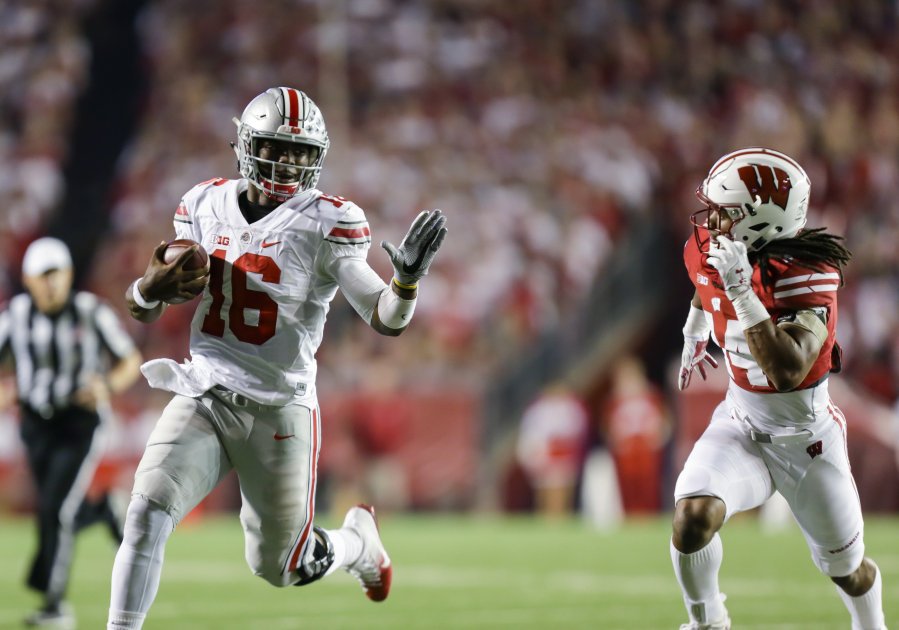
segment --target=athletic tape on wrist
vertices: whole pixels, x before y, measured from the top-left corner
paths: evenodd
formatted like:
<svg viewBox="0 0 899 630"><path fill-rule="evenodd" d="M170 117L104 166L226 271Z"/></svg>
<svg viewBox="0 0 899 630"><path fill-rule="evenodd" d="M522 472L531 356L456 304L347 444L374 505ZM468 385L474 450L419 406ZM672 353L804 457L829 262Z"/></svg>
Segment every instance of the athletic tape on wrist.
<svg viewBox="0 0 899 630"><path fill-rule="evenodd" d="M685 325L682 331L685 337L698 338L707 339L711 331L711 328L706 318L704 310L691 305Z"/></svg>
<svg viewBox="0 0 899 630"><path fill-rule="evenodd" d="M142 295L139 289L139 281L143 278L139 278L132 283L132 296L136 304L144 310L151 310L155 308L160 304L160 300L149 301Z"/></svg>
<svg viewBox="0 0 899 630"><path fill-rule="evenodd" d="M408 325L412 318L417 300L416 298L408 299L403 299L396 295L390 287L387 287L381 294L378 301L378 317L382 324L392 329L396 329L403 328Z"/></svg>
<svg viewBox="0 0 899 630"><path fill-rule="evenodd" d="M748 290L730 299L731 301L743 330L746 330L770 318L770 315L756 294L752 290Z"/></svg>

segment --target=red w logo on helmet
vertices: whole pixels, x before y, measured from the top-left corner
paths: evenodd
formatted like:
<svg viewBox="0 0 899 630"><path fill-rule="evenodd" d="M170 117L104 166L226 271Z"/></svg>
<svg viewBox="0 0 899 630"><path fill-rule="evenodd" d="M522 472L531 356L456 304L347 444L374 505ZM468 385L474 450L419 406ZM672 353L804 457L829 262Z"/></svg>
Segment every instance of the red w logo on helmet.
<svg viewBox="0 0 899 630"><path fill-rule="evenodd" d="M779 168L757 164L744 166L739 168L738 173L741 179L746 186L752 199L755 200L757 196L761 199L761 203L768 203L772 202L783 209L786 210L792 184L786 172Z"/></svg>

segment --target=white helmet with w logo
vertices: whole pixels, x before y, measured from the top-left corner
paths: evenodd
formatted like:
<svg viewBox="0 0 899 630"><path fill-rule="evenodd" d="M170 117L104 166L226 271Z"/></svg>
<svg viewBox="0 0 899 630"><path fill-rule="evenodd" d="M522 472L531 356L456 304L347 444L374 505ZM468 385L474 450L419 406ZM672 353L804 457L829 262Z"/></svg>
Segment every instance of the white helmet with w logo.
<svg viewBox="0 0 899 630"><path fill-rule="evenodd" d="M810 193L810 181L804 169L789 156L767 148L745 148L719 158L695 194L706 207L693 215L692 221L695 227L704 227L700 224L701 214L714 210L726 214L732 221L730 235L734 241L742 241L750 251L757 251L773 240L794 237L805 226Z"/></svg>
<svg viewBox="0 0 899 630"><path fill-rule="evenodd" d="M256 97L247 105L239 119L233 119L238 128L238 141L234 148L238 158L238 165L241 175L268 197L282 201L317 185L322 165L329 146L329 139L322 114L314 102L303 92L293 88L279 87L269 89ZM287 178L283 176L284 166L259 157L259 142L266 139L305 144L317 148L314 160L307 166L292 166L288 169L292 176Z"/></svg>

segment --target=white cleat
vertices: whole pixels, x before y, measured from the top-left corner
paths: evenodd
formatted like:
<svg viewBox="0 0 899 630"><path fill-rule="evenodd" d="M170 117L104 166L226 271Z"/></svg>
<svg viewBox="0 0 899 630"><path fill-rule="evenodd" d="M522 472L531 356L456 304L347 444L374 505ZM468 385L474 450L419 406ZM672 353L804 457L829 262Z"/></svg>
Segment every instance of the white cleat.
<svg viewBox="0 0 899 630"><path fill-rule="evenodd" d="M687 624L683 624L680 626L680 630L731 630L731 621L726 608L724 608L723 616L721 619L711 622L703 622L693 621ZM722 593L721 596L722 605L726 599L726 595Z"/></svg>
<svg viewBox="0 0 899 630"><path fill-rule="evenodd" d="M353 563L347 566L346 570L360 582L367 597L373 601L378 602L385 600L389 593L392 577L392 568L390 559L380 539L378 526L374 510L371 506L361 504L349 510L344 520L343 527L351 529L358 534L362 542L362 551L358 559Z"/></svg>

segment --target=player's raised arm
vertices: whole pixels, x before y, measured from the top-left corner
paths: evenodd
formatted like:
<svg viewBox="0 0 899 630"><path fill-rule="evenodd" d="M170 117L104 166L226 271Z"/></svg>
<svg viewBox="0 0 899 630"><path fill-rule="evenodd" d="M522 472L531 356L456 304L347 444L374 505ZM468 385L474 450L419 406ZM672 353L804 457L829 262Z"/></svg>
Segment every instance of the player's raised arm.
<svg viewBox="0 0 899 630"><path fill-rule="evenodd" d="M390 290L382 293L373 313L371 325L377 331L387 335L399 335L408 324L411 318L417 296L418 283L426 274L447 233L446 217L439 209L432 212L424 211L418 215L398 247L386 241L381 241L381 246L388 254L394 269L394 275L390 284Z"/></svg>
<svg viewBox="0 0 899 630"><path fill-rule="evenodd" d="M388 286L361 256L348 255L330 255L323 257L323 271L336 279L342 291L358 314L378 332L388 336L399 336L408 325L415 309L419 281L427 272L446 235L446 217L440 210L420 212L398 247L384 241L381 245L388 253L394 268L394 275Z"/></svg>
<svg viewBox="0 0 899 630"><path fill-rule="evenodd" d="M740 242L735 242L725 237L718 237L718 247L708 253L709 263L718 270L723 282L727 296L733 305L752 355L772 384L779 391L789 391L800 385L814 364L828 336L826 327L812 311L801 310L793 321L775 325L769 313L751 287L752 266L749 262L746 247Z"/></svg>

